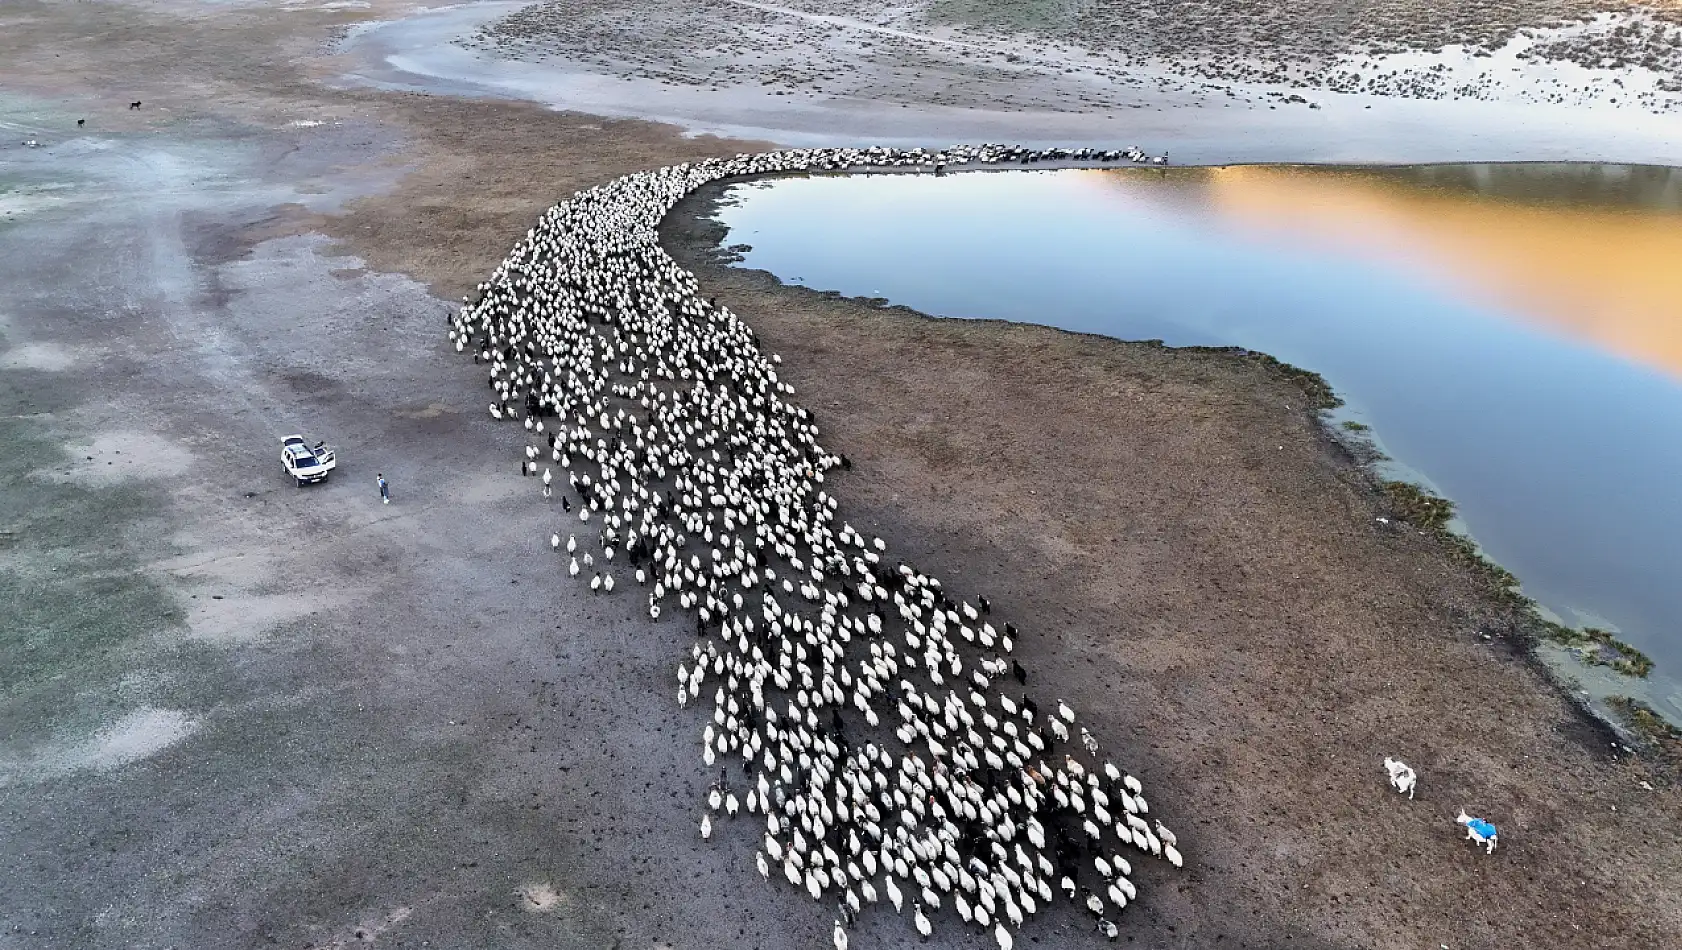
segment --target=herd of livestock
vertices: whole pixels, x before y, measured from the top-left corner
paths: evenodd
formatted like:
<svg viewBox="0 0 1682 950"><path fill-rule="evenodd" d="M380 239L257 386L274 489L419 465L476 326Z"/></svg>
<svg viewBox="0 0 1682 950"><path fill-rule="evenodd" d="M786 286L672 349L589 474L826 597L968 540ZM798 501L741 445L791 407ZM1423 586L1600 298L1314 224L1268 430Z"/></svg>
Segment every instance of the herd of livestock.
<svg viewBox="0 0 1682 950"><path fill-rule="evenodd" d="M933 913L945 907L1007 948L1024 920L1061 895L1085 905L1108 936L1118 933L1111 918L1137 896L1128 854L1181 862L1174 835L1153 818L1140 780L1099 755L1099 743L1061 700L1043 710L1023 690L1028 674L1013 656L1017 628L994 619L986 597L958 597L934 577L887 556L885 543L849 525L823 481L848 461L822 447L816 423L744 321L700 293L695 278L659 248L656 227L676 202L709 181L767 173L1083 161L1145 161L1141 152L979 146L946 151L808 148L689 163L623 177L553 206L463 306L450 338L488 367L492 416L521 420L530 436L521 470L580 499L563 551L569 570L599 590L634 582L653 618L673 604L692 615L698 641L673 678L679 702L712 701L699 749L707 764L724 763L701 828L742 811L765 824L757 864L762 872L838 905L836 942L845 944L847 924L870 903L889 903L928 935Z"/></svg>
<svg viewBox="0 0 1682 950"><path fill-rule="evenodd" d="M927 938L943 908L1009 950L1024 921L1061 895L1089 910L1101 934L1118 937L1113 917L1138 897L1129 855L1183 863L1174 834L1154 816L1140 780L1100 754L1100 743L1061 699L1043 709L1025 690L1029 675L1013 654L1019 631L994 615L986 596L960 596L845 520L824 479L851 462L823 447L818 426L747 324L714 300L658 244L657 225L683 196L716 180L780 173L880 170L941 172L949 166L1152 160L1137 150L1039 149L985 145L943 151L835 148L777 151L681 164L624 177L579 193L549 209L455 316L449 338L488 368L492 417L520 421L529 435L520 472L540 479L578 524L549 538L570 574L599 592L633 584L654 619L674 605L694 620L696 645L674 670L677 702L712 702L699 742L706 766L720 765L699 824L705 838L719 821L751 816L765 827L755 862L761 874L836 903L835 945L845 950L848 927L869 904L889 904ZM1385 761L1393 785L1410 794L1416 777L1404 763ZM1494 848L1494 827L1461 814L1473 837Z"/></svg>

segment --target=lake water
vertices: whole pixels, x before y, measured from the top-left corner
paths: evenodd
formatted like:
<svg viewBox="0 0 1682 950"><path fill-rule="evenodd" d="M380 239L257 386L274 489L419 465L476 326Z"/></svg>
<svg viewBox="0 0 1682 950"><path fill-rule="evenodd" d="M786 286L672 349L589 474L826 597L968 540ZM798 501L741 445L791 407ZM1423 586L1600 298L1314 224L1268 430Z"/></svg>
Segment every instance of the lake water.
<svg viewBox="0 0 1682 950"><path fill-rule="evenodd" d="M731 229L725 243L751 245L740 266L768 270L791 284L889 300L938 316L1006 319L1173 345L1234 345L1258 350L1324 375L1348 404L1335 418L1364 422L1397 471L1458 503L1462 529L1523 581L1524 591L1566 623L1610 628L1652 655L1660 670L1639 686L1582 670L1591 692L1635 694L1682 722L1682 318L1682 169L1583 165L1464 165L1397 168L1232 167L789 178L738 185L718 217Z"/></svg>

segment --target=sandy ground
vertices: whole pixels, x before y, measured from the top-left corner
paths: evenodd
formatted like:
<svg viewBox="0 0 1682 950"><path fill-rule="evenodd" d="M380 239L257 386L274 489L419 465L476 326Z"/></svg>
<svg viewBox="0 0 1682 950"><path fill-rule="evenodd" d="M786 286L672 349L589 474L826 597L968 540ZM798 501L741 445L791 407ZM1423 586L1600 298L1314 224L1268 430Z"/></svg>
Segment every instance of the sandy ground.
<svg viewBox="0 0 1682 950"><path fill-rule="evenodd" d="M517 440L481 414L483 376L442 344L445 303L486 272L549 201L622 172L758 146L637 122L337 83L342 62L315 55L332 36L396 6L25 3L0 8L0 287L0 467L0 851L0 947L826 947L832 910L755 878L745 824L704 847L692 830L707 776L695 748L700 715L669 703L664 685L688 639L681 624L648 624L629 597L593 597L563 581L544 539L556 520L517 469ZM1123 918L1125 940L1139 947L1662 947L1682 926L1682 800L1667 779L1610 744L1504 645L1504 619L1419 536L1380 529L1358 473L1314 425L1292 383L1246 361L996 325L940 322L784 289L710 264L707 227L680 216L670 241L767 339L855 472L835 487L856 522L1020 622L1034 690L1093 711L1099 737L1147 778L1181 833L1189 868L1141 874L1142 901ZM275 438L295 430L339 444L344 467L325 485L297 490L279 473ZM1503 828L1496 856L1474 855L1451 823L1458 805L1484 811ZM1090 925L1065 908L1024 930L1027 942L1085 947ZM1399 753L1425 777L1418 802L1394 799L1376 764ZM857 947L904 942L906 922L878 913L853 933ZM944 918L935 945L978 946ZM392 479L394 504L378 505L373 473Z"/></svg>

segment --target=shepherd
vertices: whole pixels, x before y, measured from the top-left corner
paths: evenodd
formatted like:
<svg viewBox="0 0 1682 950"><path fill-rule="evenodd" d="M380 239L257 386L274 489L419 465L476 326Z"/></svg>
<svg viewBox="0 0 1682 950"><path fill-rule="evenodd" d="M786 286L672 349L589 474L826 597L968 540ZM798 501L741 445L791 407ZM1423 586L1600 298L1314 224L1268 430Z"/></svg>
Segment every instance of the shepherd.
<svg viewBox="0 0 1682 950"><path fill-rule="evenodd" d="M382 500L382 504L389 504L390 500L389 489L389 485L382 472L377 475L377 482Z"/></svg>

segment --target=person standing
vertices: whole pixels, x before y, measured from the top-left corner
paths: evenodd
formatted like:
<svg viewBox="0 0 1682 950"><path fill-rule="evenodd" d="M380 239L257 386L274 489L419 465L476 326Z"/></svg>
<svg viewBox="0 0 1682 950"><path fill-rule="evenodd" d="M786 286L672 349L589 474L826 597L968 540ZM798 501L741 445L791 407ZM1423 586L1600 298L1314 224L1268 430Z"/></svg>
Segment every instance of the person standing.
<svg viewBox="0 0 1682 950"><path fill-rule="evenodd" d="M383 504L389 504L390 500L389 491L389 485L382 472L377 475L378 485Z"/></svg>

